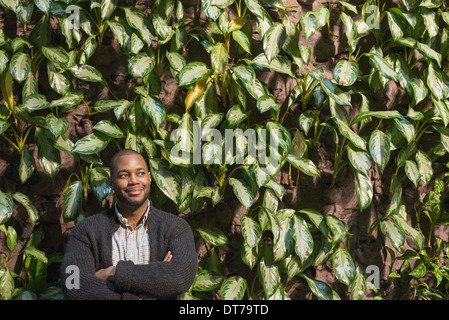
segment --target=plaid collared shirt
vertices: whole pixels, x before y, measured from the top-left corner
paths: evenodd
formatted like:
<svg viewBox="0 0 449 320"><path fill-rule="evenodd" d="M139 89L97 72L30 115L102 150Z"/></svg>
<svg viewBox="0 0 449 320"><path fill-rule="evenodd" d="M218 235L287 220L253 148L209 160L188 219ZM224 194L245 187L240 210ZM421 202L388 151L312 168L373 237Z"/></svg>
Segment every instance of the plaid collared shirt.
<svg viewBox="0 0 449 320"><path fill-rule="evenodd" d="M148 207L140 223L139 223L134 230L128 223L127 219L122 216L119 212L115 203L115 212L120 222L120 226L113 235L112 242L112 261L114 266L121 260L130 260L137 264L147 264L150 260L150 250L149 235L147 225L148 219L150 212L150 201L148 201Z"/></svg>

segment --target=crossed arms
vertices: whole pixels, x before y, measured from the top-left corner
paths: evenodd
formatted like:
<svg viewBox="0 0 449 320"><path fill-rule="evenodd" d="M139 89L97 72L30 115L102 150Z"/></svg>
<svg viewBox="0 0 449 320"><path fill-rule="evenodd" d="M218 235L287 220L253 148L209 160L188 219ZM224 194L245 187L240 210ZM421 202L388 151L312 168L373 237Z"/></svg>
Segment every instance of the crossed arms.
<svg viewBox="0 0 449 320"><path fill-rule="evenodd" d="M151 261L147 264L135 264L131 261L119 261L113 268L111 255L110 236L106 230L103 221L93 221L91 225L84 223L85 219L72 232L67 244L63 261L61 265L61 281L66 299L110 300L137 299L144 297L160 299L173 299L188 290L193 282L198 268L196 251L192 232L189 225L184 221L180 223L172 221L164 230L154 229L149 232L155 237L150 240L151 252ZM67 284L70 274L65 273L69 266L75 266L79 271L79 288L70 288ZM115 273L112 279L111 272Z"/></svg>

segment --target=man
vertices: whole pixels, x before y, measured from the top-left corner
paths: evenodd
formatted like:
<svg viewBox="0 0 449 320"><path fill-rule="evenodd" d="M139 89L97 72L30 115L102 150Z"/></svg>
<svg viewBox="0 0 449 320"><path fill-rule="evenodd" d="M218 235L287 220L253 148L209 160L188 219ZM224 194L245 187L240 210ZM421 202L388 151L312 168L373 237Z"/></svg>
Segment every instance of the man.
<svg viewBox="0 0 449 320"><path fill-rule="evenodd" d="M195 277L198 265L192 230L185 220L175 215L153 208L148 198L150 191L151 177L147 162L138 152L126 149L118 152L110 161L110 184L115 194L116 200L115 205L110 209L86 218L77 224L70 234L61 267L61 280L65 297L69 299L161 299L174 299L189 289ZM70 272L74 267L79 269L79 286L70 285Z"/></svg>

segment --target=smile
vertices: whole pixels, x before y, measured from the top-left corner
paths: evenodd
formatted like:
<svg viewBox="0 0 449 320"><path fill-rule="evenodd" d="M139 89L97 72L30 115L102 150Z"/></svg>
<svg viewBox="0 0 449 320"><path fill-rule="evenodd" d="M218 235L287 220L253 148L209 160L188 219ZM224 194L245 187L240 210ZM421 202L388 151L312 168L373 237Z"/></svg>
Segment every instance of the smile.
<svg viewBox="0 0 449 320"><path fill-rule="evenodd" d="M143 192L143 188L139 188L137 189L127 189L126 192L127 194L132 196L134 195L138 195Z"/></svg>

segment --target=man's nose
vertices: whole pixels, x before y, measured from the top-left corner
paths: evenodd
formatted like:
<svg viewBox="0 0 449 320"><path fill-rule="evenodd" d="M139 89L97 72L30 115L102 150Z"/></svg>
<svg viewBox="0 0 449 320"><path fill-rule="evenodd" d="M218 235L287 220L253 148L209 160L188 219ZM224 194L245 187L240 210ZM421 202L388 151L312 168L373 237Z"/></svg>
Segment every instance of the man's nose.
<svg viewBox="0 0 449 320"><path fill-rule="evenodd" d="M128 182L130 183L128 184L134 184L138 182L137 175L135 174L130 174L130 177Z"/></svg>

